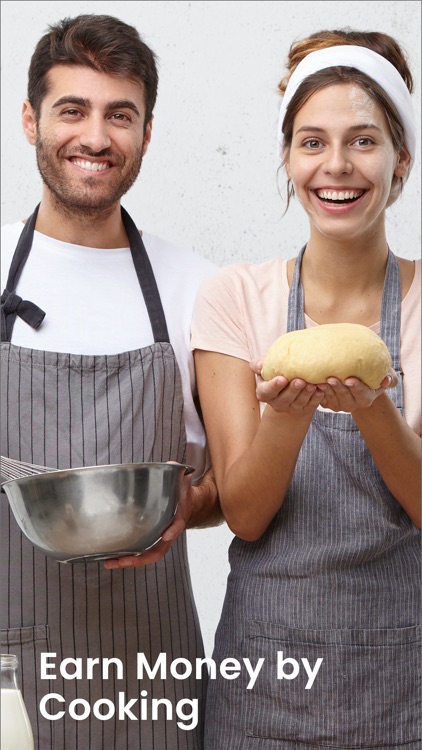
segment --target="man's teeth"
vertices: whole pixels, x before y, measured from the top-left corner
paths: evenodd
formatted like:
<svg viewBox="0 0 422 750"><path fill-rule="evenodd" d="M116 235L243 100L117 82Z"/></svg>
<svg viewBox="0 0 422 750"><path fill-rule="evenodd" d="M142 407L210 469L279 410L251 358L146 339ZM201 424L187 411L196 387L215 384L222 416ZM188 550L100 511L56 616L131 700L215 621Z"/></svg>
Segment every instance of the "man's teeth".
<svg viewBox="0 0 422 750"><path fill-rule="evenodd" d="M82 160L75 160L72 162L79 167L86 170L91 171L103 171L109 168L109 164L106 162L102 163L96 162L98 163Z"/></svg>
<svg viewBox="0 0 422 750"><path fill-rule="evenodd" d="M359 198L362 194L362 191L340 191L322 190L318 190L317 193L318 197L325 200L338 201L351 200Z"/></svg>

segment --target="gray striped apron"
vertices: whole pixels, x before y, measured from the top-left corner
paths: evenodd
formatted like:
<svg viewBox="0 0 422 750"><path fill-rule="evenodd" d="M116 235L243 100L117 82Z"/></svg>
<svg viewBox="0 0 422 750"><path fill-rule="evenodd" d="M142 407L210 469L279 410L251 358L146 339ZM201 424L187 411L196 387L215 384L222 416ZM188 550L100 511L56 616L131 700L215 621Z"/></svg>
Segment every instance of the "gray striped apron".
<svg viewBox="0 0 422 750"><path fill-rule="evenodd" d="M173 679L169 671L171 660L181 657L193 661L204 653L191 587L184 533L161 562L142 568L106 571L101 563L61 564L37 551L20 531L2 493L1 510L1 592L2 650L17 654L21 664L20 683L35 736L35 750L199 750L201 746L204 679ZM15 291L19 275L32 243L34 217L25 226L15 254L3 302L6 308L4 331L9 332L2 346L2 454L25 462L61 468L114 463L184 461L186 442L180 374L167 331L165 317L149 260L135 225L122 209L136 270L150 318L155 344L141 349L109 356L83 356L22 348L9 343L15 315L24 311L30 323L43 318L43 312L31 309L32 303L20 300ZM105 720L92 715L82 720L69 717L68 708L74 699L84 699L92 708L97 700L108 699L116 706L115 716ZM167 677L137 679L137 653L144 653L152 668L162 651L167 655ZM123 680L113 670L102 679L100 667L94 668L93 679L86 679L86 657L101 659L115 657L124 662ZM66 703L50 702L47 707L53 713L64 710L64 717L53 721L43 718L38 708L41 697L54 692L64 697ZM82 679L62 679L59 669L62 659L80 658L84 666ZM191 709L186 700L199 700L199 722L196 729L185 730L175 709L188 715ZM40 679L40 653L54 653L55 679ZM152 718L152 702L162 698L171 702L171 717L162 704L157 710L158 719ZM130 705L132 716L119 712L119 700L126 704L132 699L138 699Z"/></svg>
<svg viewBox="0 0 422 750"><path fill-rule="evenodd" d="M247 688L249 678L244 668L239 679L210 682L207 703L205 738L205 750L357 750L415 750L420 747L418 679L420 670L419 631L420 534L385 485L350 414L317 410L301 449L286 500L261 539L253 543L234 538L230 551L231 567L221 621L217 630L214 657L219 662L225 658L265 660L253 688ZM397 261L390 251L382 299L381 334L393 355L393 367L401 374L400 358L401 283ZM303 250L297 259L288 303L288 331L305 328L303 290L299 276ZM403 413L402 375L398 385L390 394L397 408ZM308 660L310 671L316 669L318 658L323 660L310 687L304 660Z"/></svg>

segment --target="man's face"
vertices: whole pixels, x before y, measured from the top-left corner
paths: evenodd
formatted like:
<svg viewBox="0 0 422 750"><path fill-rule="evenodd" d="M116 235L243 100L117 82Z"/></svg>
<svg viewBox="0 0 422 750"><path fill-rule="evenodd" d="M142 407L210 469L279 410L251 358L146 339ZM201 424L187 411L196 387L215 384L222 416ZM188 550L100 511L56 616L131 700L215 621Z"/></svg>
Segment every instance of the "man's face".
<svg viewBox="0 0 422 750"><path fill-rule="evenodd" d="M145 109L143 92L140 86L128 79L115 77L84 67L56 65L48 73L49 88L42 102L38 120L29 102L24 103L23 124L29 141L36 146L37 164L45 186L57 207L87 215L113 207L129 189L136 179L151 136L151 122L144 128Z"/></svg>

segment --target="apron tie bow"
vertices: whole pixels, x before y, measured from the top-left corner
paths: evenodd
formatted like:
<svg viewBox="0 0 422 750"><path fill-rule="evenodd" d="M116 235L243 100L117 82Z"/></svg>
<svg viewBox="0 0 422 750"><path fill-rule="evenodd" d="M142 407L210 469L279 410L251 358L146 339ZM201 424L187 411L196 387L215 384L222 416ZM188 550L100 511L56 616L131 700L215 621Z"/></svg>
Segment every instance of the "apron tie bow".
<svg viewBox="0 0 422 750"><path fill-rule="evenodd" d="M17 315L33 328L38 329L42 322L45 316L45 312L34 303L23 299L13 291L9 291L5 289L1 297L1 332L2 340L10 340L10 336Z"/></svg>

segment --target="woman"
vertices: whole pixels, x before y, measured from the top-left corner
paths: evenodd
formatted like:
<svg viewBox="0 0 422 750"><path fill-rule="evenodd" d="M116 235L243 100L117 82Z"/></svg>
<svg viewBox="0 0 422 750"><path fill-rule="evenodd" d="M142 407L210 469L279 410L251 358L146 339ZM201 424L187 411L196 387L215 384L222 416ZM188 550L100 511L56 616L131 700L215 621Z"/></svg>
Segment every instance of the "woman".
<svg viewBox="0 0 422 750"><path fill-rule="evenodd" d="M283 96L278 137L280 154L289 182L289 196L296 195L309 219L309 238L297 258L225 267L204 287L197 302L192 333L200 396L223 513L235 536L230 551L231 572L215 645L214 659L236 658L242 667L238 676L211 681L207 705L206 750L277 750L329 748L417 748L419 740L416 681L419 606L420 446L420 263L397 257L388 248L385 227L386 208L397 199L414 160L415 128L410 97L412 78L399 44L384 33L337 31L318 33L291 46L287 76L279 86ZM339 321L362 324L380 333L392 354L393 368L375 391L353 377L314 384L297 377L291 382L280 376L265 383L259 376L263 356L275 339L287 331ZM253 681L247 668L257 670Z"/></svg>

